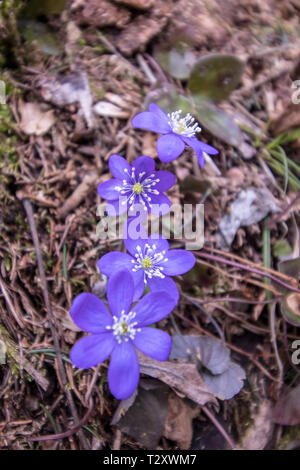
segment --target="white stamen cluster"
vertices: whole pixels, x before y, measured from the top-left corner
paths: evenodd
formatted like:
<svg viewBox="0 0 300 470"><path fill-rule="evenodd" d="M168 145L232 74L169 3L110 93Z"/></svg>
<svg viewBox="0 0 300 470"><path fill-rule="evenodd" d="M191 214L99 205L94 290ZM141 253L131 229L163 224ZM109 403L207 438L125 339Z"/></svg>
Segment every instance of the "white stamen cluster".
<svg viewBox="0 0 300 470"><path fill-rule="evenodd" d="M182 110L178 110L167 115L170 119L169 123L174 133L181 135L185 137L193 137L196 133L201 131L201 129L198 125L194 118L193 118L189 112L185 117L181 117Z"/></svg>
<svg viewBox="0 0 300 470"><path fill-rule="evenodd" d="M144 252L139 244L136 248L135 260L132 260L133 266L132 271L135 272L140 269L144 269L144 281L146 284L148 278L156 277L165 278L165 276L163 273L164 267L160 264L167 262L168 258L165 257L166 251L156 252L157 247L154 243L151 248L150 244L145 244Z"/></svg>
<svg viewBox="0 0 300 470"><path fill-rule="evenodd" d="M113 326L106 326L106 330L113 330L113 334L116 338L116 339L119 344L123 341L128 342L130 338L132 341L135 337L136 333L141 331L141 328L136 328L137 322L132 320L135 318L136 314L135 312L130 312L127 314L125 314L125 310L122 310L120 318L113 316L114 323Z"/></svg>
<svg viewBox="0 0 300 470"><path fill-rule="evenodd" d="M158 195L159 191L153 188L160 180L159 178L155 178L155 174L154 173L149 176L145 177L145 172L141 172L137 175L135 167L132 167L131 174L125 167L124 171L126 174L127 178L122 181L122 186L116 186L115 189L120 192L121 195L124 195L124 200L120 203L123 205L127 204L132 205L134 201L142 204L145 210L147 210L146 201L151 208L151 195ZM135 199L138 198L138 201Z"/></svg>

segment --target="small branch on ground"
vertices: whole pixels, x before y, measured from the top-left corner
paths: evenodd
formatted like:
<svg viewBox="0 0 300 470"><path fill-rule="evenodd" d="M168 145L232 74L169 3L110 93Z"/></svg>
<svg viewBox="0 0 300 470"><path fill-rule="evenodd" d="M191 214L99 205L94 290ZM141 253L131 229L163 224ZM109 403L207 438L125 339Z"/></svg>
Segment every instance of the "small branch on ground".
<svg viewBox="0 0 300 470"><path fill-rule="evenodd" d="M68 383L65 368L62 359L61 351L58 336L56 329L55 322L51 306L47 284L40 248L38 236L32 206L29 200L25 198L22 201L29 223L32 237L36 253L38 269L40 276L44 300L46 306L49 323L56 353L59 374L69 405L71 413L75 423L79 423L75 426L76 432L78 429L78 436L82 445L85 450L89 450L89 445L81 429L82 425L79 421L78 415L71 391L67 387Z"/></svg>

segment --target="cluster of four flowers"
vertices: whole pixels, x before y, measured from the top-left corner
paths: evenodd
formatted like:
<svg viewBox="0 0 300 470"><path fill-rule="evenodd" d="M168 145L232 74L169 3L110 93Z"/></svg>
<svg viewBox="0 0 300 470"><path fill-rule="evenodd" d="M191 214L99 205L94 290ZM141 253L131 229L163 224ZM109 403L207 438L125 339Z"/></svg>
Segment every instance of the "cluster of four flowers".
<svg viewBox="0 0 300 470"><path fill-rule="evenodd" d="M164 318L174 309L179 299L179 294L176 284L171 277L183 274L190 270L195 264L194 254L184 250L169 250L168 240L156 234L136 239L125 236L124 241L128 253L116 252L107 253L98 262L99 271L109 277L107 285L107 300L110 313L103 301L93 294L83 293L77 296L72 304L70 314L76 326L91 334L79 340L73 347L70 354L72 365L85 369L98 365L112 355L108 372L108 382L111 393L118 399L125 399L131 396L139 382L139 369L138 350L154 359L162 361L167 360L171 349L171 337L166 333L150 326ZM120 155L112 155L109 160L109 168L114 178L100 184L98 188L99 195L108 201L107 209L108 215L120 215L127 211L130 216L138 203L147 212L163 214L170 210L171 202L164 193L175 184L175 176L167 171L155 171L155 164L152 158L145 156L137 157L132 166ZM195 135L200 129L189 114L181 119L181 111L176 111L168 115L153 102L147 111L137 114L132 121L133 127L145 129L162 134L157 143L157 152L161 161L169 162L177 158L183 151L186 145L192 147L196 153L200 165L204 166L204 153L214 154L219 153L216 149L198 140ZM143 296L145 289L145 285L151 291Z"/></svg>

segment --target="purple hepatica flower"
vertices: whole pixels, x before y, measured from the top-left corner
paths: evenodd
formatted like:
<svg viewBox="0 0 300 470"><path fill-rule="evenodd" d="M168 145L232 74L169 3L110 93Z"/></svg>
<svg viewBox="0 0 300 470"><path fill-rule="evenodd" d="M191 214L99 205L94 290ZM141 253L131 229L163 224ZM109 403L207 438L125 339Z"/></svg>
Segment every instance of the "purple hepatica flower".
<svg viewBox="0 0 300 470"><path fill-rule="evenodd" d="M120 252L110 252L104 255L97 263L100 272L108 276L123 268L129 269L133 275L135 287L134 301L138 299L143 295L146 284L151 291L167 291L178 303L179 297L179 293L176 284L170 276L175 276L183 274L189 271L195 265L195 258L193 254L185 250L169 250L169 244L167 240L160 236L156 235L152 235L147 239L141 238L134 240L130 238L125 238L124 243L129 254Z"/></svg>
<svg viewBox="0 0 300 470"><path fill-rule="evenodd" d="M108 303L112 316L108 311L103 301L93 294L85 293L78 295L72 303L70 314L72 319L77 326L91 334L79 340L72 348L70 356L73 365L78 368L85 369L95 366L107 359L111 355L110 365L108 371L108 382L111 393L118 399L126 399L132 395L138 384L139 378L139 363L135 347L145 354L157 360L164 361L168 358L171 347L171 339L168 334L155 328L147 327L167 316L177 304L166 292L149 293L135 305L131 309L134 293L134 282L132 276L128 270L121 270L113 275L108 281L107 290Z"/></svg>
<svg viewBox="0 0 300 470"><path fill-rule="evenodd" d="M136 115L132 120L132 127L144 129L157 133L164 134L157 140L157 152L161 161L166 162L172 161L179 157L184 150L186 145L192 147L196 154L201 167L204 166L205 160L203 152L213 155L218 154L218 150L197 139L196 133L202 131L189 112L185 117L181 117L182 110L167 114L155 103L149 104L149 111L142 112Z"/></svg>
<svg viewBox="0 0 300 470"><path fill-rule="evenodd" d="M134 161L132 166L122 157L118 155L112 155L109 160L109 167L112 174L115 178L99 184L98 188L98 192L100 196L108 201L107 211L109 215L120 215L127 211L131 214L133 209L134 205L139 204L147 211L158 213L162 215L169 212L171 204L170 200L162 193L174 185L176 180L175 175L167 171L155 171L155 162L151 157L145 156L140 156ZM162 210L158 209L160 205Z"/></svg>

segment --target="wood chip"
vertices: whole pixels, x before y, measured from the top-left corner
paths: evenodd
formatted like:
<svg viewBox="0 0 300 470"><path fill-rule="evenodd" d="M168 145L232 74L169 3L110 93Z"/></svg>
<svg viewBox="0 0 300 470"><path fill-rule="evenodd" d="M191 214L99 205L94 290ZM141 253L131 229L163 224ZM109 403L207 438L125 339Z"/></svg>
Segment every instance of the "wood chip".
<svg viewBox="0 0 300 470"><path fill-rule="evenodd" d="M66 200L62 207L59 211L60 216L63 217L67 215L71 211L77 207L85 198L92 189L93 189L98 177L96 173L91 173L85 175L83 180L81 184L77 187L70 197Z"/></svg>

